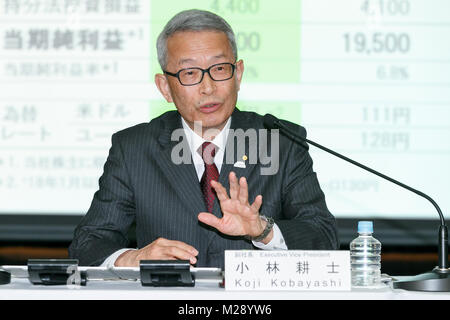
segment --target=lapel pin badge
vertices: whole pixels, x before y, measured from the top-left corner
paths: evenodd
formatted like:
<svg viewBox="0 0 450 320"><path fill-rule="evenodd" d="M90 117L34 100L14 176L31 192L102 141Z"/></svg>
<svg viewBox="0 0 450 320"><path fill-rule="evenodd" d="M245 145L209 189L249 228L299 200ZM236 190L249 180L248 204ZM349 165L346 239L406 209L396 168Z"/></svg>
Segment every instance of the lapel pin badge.
<svg viewBox="0 0 450 320"><path fill-rule="evenodd" d="M245 161L249 160L248 159L248 158L245 154L242 158L243 161L237 161L234 165L234 167L245 168L246 168Z"/></svg>

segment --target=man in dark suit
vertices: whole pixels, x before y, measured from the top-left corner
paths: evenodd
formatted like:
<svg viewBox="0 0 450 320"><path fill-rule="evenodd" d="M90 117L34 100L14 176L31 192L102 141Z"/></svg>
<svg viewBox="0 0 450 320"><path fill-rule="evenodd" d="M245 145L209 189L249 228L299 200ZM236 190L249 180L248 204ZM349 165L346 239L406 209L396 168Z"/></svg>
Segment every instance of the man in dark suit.
<svg viewBox="0 0 450 320"><path fill-rule="evenodd" d="M265 128L262 117L254 113L240 111L235 107L244 69L243 60L237 60L237 51L233 31L223 19L212 13L196 10L188 10L180 13L170 20L157 40L158 58L164 73L155 75L156 85L166 100L175 104L177 111L168 112L153 120L121 131L113 135L111 149L90 208L75 231L69 250L70 257L79 259L81 265L138 266L141 259L184 259L199 267L207 266L224 267L224 249L338 249L335 220L327 208L306 146L300 146L282 135L272 139L258 139L257 135L237 139L230 132L259 132ZM252 159L253 151L262 149L272 154L277 163L271 174L261 174L268 162ZM137 248L128 248L128 230L134 222L136 227ZM302 127L291 124L300 134L307 135ZM244 148L235 148L236 143L241 143Z"/></svg>

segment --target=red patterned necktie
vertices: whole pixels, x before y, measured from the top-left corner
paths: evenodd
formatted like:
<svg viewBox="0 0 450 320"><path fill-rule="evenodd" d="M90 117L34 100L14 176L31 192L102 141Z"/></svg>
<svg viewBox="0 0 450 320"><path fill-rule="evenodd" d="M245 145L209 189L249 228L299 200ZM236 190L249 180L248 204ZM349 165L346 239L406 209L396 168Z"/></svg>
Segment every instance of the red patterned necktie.
<svg viewBox="0 0 450 320"><path fill-rule="evenodd" d="M201 153L205 166L205 170L201 179L200 184L204 198L206 206L208 212L212 212L215 196L215 192L211 185L211 180L218 181L219 177L219 173L217 168L214 162L214 158L216 151L216 146L210 142L204 142L201 147Z"/></svg>

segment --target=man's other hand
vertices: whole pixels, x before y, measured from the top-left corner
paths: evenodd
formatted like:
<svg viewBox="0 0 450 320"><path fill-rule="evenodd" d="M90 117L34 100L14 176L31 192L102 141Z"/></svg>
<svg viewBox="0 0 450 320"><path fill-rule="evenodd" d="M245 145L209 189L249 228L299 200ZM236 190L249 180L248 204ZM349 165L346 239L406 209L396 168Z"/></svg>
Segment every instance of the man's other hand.
<svg viewBox="0 0 450 320"><path fill-rule="evenodd" d="M159 238L140 250L129 250L120 255L115 262L115 267L139 267L140 260L189 260L192 265L197 262L196 256L198 255L198 251L193 247L181 241L170 240L163 238Z"/></svg>

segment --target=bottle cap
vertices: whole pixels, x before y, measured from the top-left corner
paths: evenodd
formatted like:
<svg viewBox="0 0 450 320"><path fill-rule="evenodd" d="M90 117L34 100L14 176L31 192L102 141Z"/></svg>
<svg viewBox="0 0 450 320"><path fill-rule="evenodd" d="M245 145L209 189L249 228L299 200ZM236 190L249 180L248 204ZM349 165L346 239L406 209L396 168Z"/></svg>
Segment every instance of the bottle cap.
<svg viewBox="0 0 450 320"><path fill-rule="evenodd" d="M371 221L359 221L358 224L358 233L373 233L373 222Z"/></svg>

